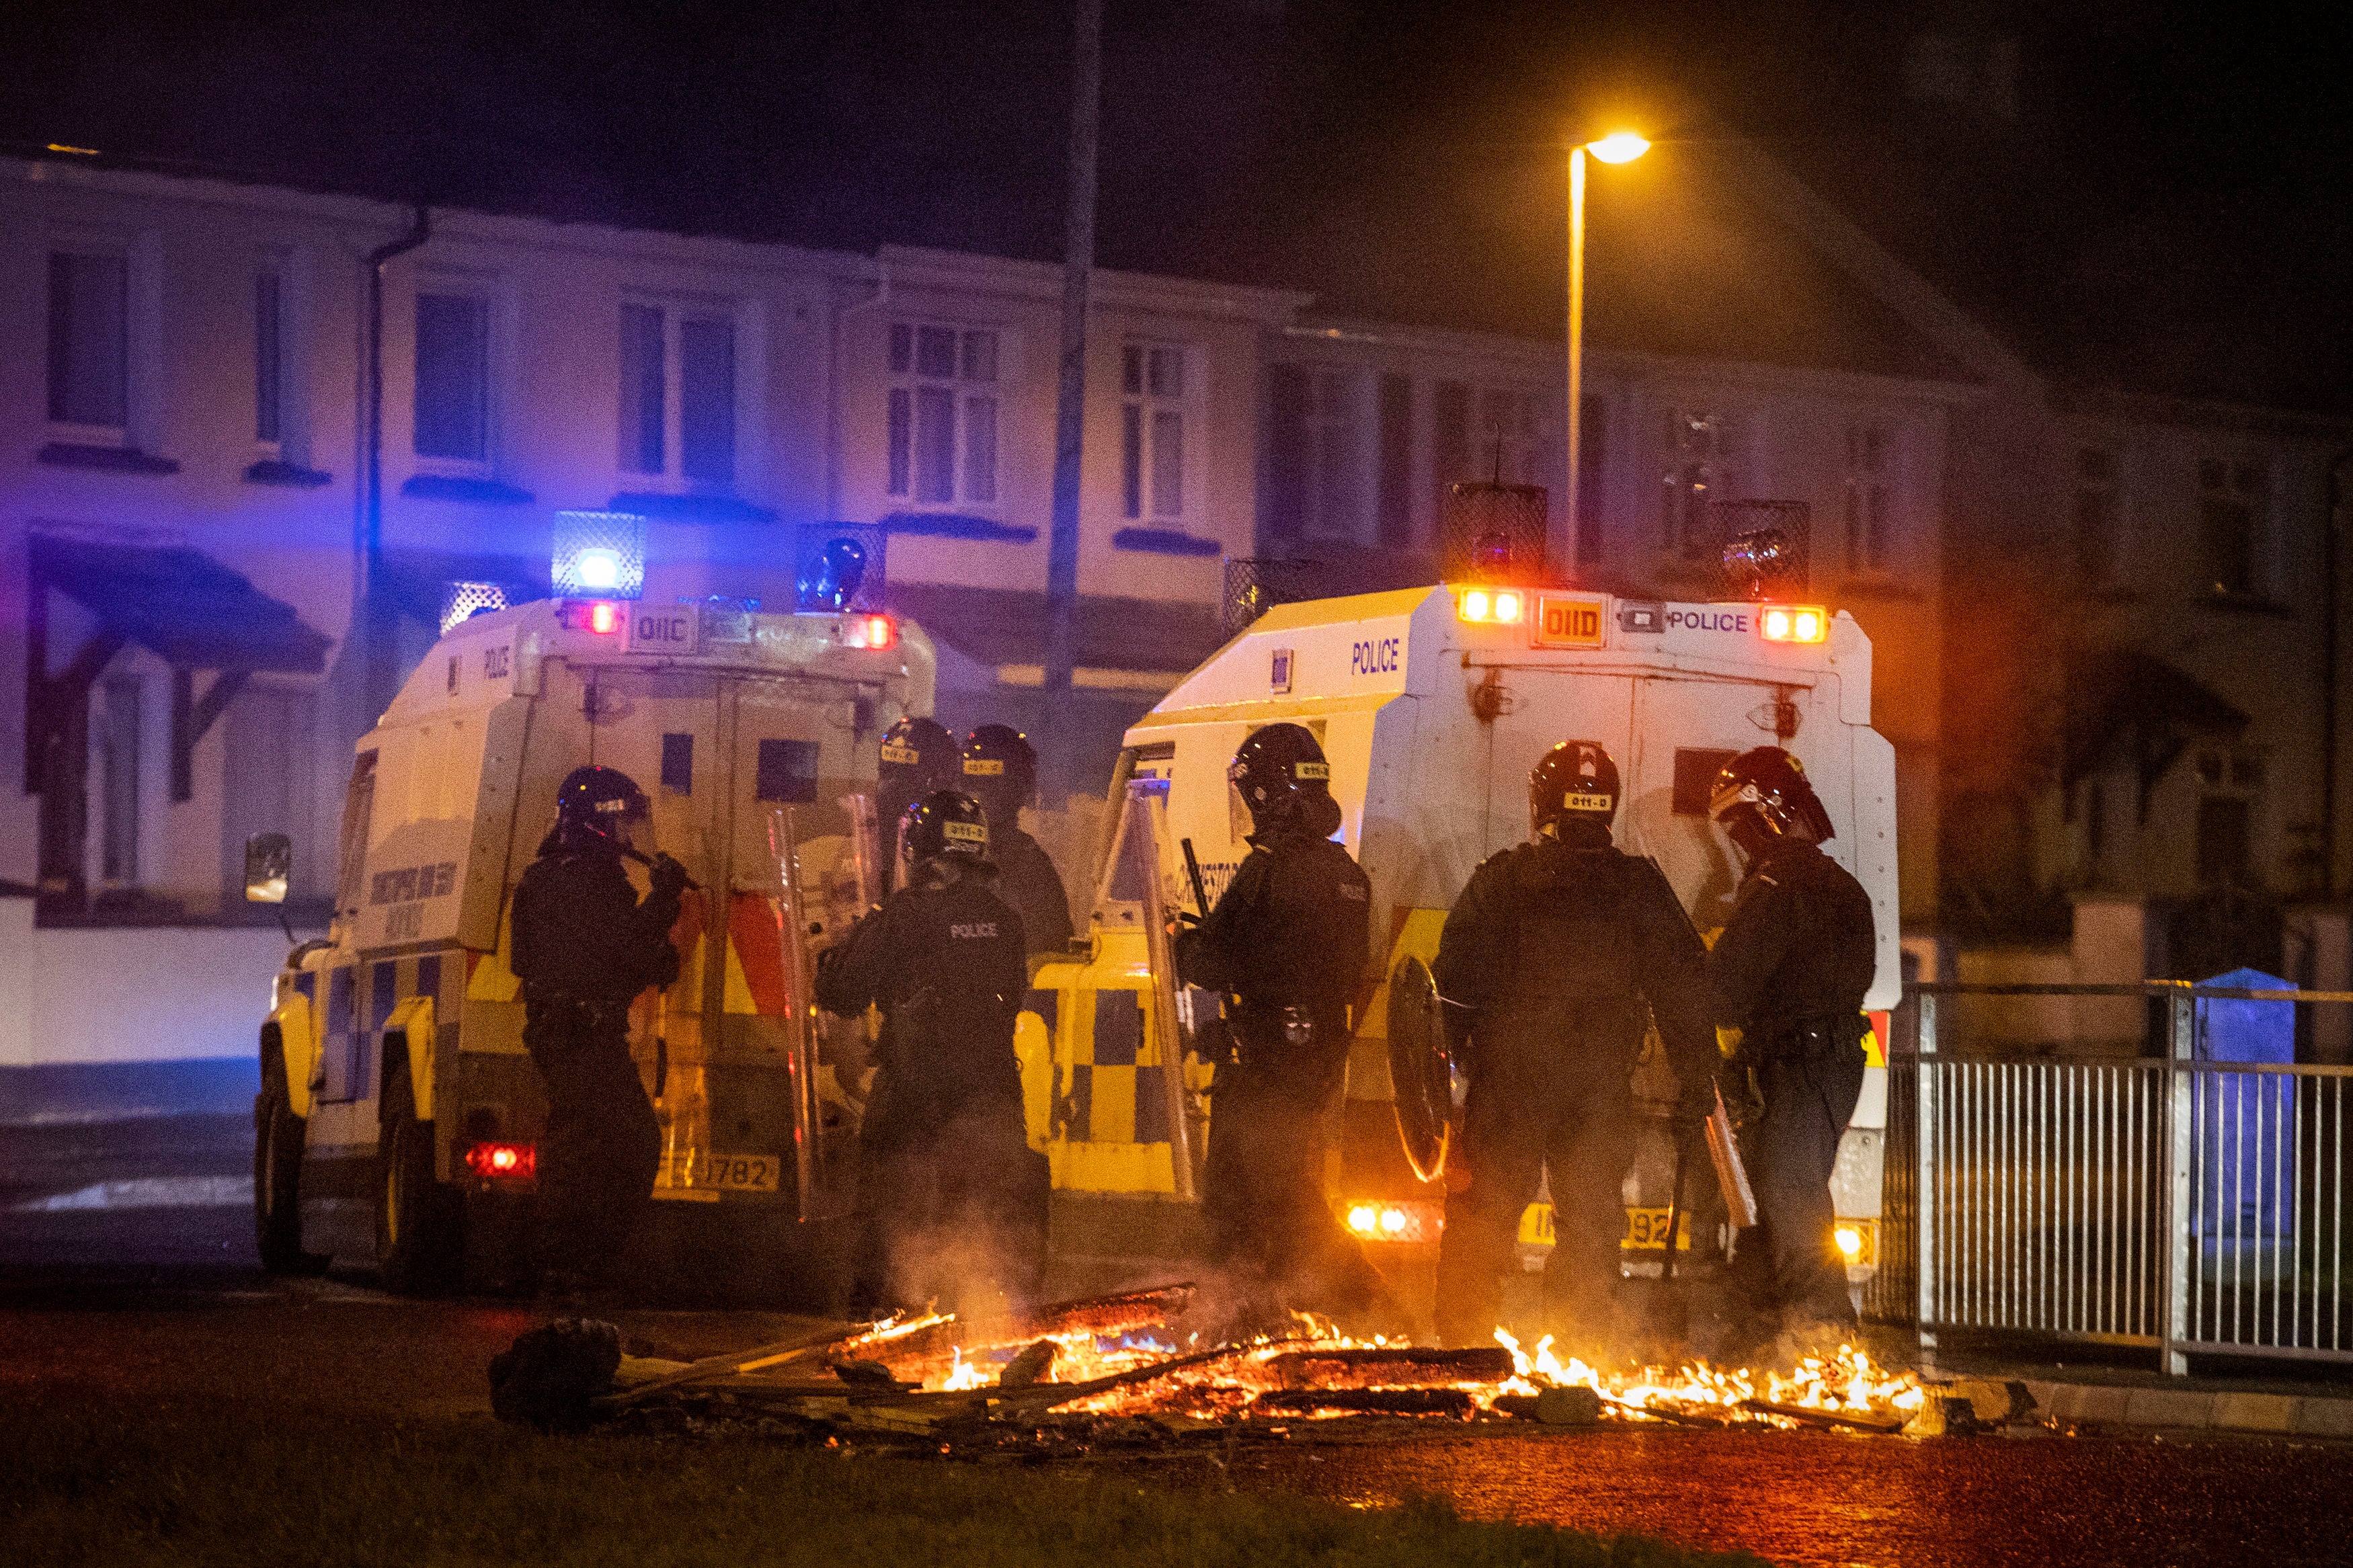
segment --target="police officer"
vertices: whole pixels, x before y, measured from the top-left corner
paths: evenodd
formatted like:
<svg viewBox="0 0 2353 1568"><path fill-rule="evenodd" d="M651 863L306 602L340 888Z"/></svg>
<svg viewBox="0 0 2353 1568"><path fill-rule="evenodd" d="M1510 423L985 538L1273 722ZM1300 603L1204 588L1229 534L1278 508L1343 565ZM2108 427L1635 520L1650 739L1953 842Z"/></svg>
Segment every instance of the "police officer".
<svg viewBox="0 0 2353 1568"><path fill-rule="evenodd" d="M991 858L998 869L1000 895L1020 914L1030 954L1067 954L1073 930L1066 891L1051 861L1040 847L1018 826L1018 811L1035 802L1037 755L1022 733L1004 724L991 723L979 726L968 734L962 748L960 788L981 805L990 824Z"/></svg>
<svg viewBox="0 0 2353 1568"><path fill-rule="evenodd" d="M1609 1345L1620 1326L1614 1299L1623 1219L1622 1181L1632 1162L1635 1129L1631 1076L1645 1037L1646 1002L1679 1079L1685 1131L1695 1128L1712 1106L1715 1058L1705 1005L1703 945L1655 863L1617 850L1610 835L1621 785L1615 762L1599 742L1568 740L1551 749L1529 775L1531 840L1486 859L1451 908L1433 973L1441 996L1462 1010L1452 1018L1470 1079L1461 1152L1468 1185L1449 1194L1438 1268L1437 1324L1448 1343L1485 1344L1499 1322L1500 1277L1511 1261L1520 1217L1548 1172L1556 1237L1543 1279L1546 1324L1588 1354Z"/></svg>
<svg viewBox="0 0 2353 1568"><path fill-rule="evenodd" d="M898 719L881 737L878 767L877 821L886 840L895 835L907 809L937 791L955 788L960 775L958 742L948 730L933 719L910 715ZM887 863L884 877L885 891L899 885L902 857L893 844L887 842L881 848Z"/></svg>
<svg viewBox="0 0 2353 1568"><path fill-rule="evenodd" d="M1757 1328L1767 1338L1778 1329L1800 1337L1852 1331L1855 1322L1828 1187L1840 1141L1857 1101L1864 1070L1862 1005L1874 972L1875 946L1872 900L1855 879L1818 847L1834 835L1831 824L1796 757L1768 745L1740 754L1719 773L1710 813L1726 830L1747 865L1731 919L1710 953L1706 973L1720 1046L1754 1072L1763 1109L1745 1140L1761 1227L1740 1237L1733 1271L1757 1312Z"/></svg>
<svg viewBox="0 0 2353 1568"><path fill-rule="evenodd" d="M650 892L639 901L620 862L646 857L631 838L648 827L649 801L628 775L595 764L572 771L559 788L556 822L513 894L512 968L522 984L525 1016L522 1042L547 1090L549 1114L540 1143L538 1173L543 1291L556 1300L575 1298L597 1285L649 1203L661 1153L659 1123L628 1048L628 1014L637 994L676 980L681 959L670 938L690 877L666 854L651 859Z"/></svg>
<svg viewBox="0 0 2353 1568"><path fill-rule="evenodd" d="M1021 917L997 893L986 815L971 796L941 790L908 809L901 829L908 862L903 885L821 958L816 993L821 1007L848 1017L879 1004L884 1017L879 1067L861 1126L860 1237L853 1285L854 1305L862 1310L919 1305L943 1291L953 1296L985 1274L1018 1307L1033 1299L1043 1258L1043 1213L1034 1189L1012 1034L1027 983Z"/></svg>
<svg viewBox="0 0 2353 1568"><path fill-rule="evenodd" d="M1329 1211L1324 1193L1325 1115L1341 1087L1348 1044L1347 1005L1366 964L1370 917L1368 879L1345 849L1329 837L1342 823L1323 752L1311 732L1297 724L1277 723L1251 732L1235 754L1228 777L1251 817L1250 851L1204 921L1176 937L1176 965L1182 981L1222 994L1237 1060L1215 1068L1204 1198L1213 1258L1232 1293L1226 1309L1244 1321L1303 1306L1346 1313L1393 1311L1375 1273Z"/></svg>

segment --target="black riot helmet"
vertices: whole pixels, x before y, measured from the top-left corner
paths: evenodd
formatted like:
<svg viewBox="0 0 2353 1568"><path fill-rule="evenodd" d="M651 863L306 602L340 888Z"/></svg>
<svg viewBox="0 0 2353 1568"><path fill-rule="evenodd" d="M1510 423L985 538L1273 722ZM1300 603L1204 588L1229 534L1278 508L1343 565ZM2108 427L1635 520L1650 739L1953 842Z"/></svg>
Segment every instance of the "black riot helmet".
<svg viewBox="0 0 2353 1568"><path fill-rule="evenodd" d="M953 787L968 794L1008 826L1012 826L1018 810L1032 802L1036 792L1037 753L1021 732L1002 723L986 723L973 730L966 737L961 752L961 775Z"/></svg>
<svg viewBox="0 0 2353 1568"><path fill-rule="evenodd" d="M1335 811L1331 810L1330 769L1322 748L1310 730L1295 723L1279 722L1254 731L1242 742L1228 771L1232 791L1259 831L1299 819L1326 833L1337 826Z"/></svg>
<svg viewBox="0 0 2353 1568"><path fill-rule="evenodd" d="M950 731L931 718L908 715L897 720L881 739L877 792L886 803L912 804L936 791L954 787L958 775L956 743Z"/></svg>
<svg viewBox="0 0 2353 1568"><path fill-rule="evenodd" d="M649 800L630 777L616 769L592 764L575 769L565 778L557 793L556 838L567 847L608 847L617 852L628 848L629 826L649 816Z"/></svg>
<svg viewBox="0 0 2353 1568"><path fill-rule="evenodd" d="M1820 843L1834 837L1833 826L1797 758L1778 746L1759 746L1738 755L1720 772L1711 796L1710 816L1725 827L1743 852L1754 859L1778 843L1792 841Z"/></svg>
<svg viewBox="0 0 2353 1568"><path fill-rule="evenodd" d="M1608 832L1620 800L1620 775L1612 757L1598 742L1573 740L1558 743L1537 763L1529 778L1531 827L1540 835L1560 838L1573 825L1585 822Z"/></svg>
<svg viewBox="0 0 2353 1568"><path fill-rule="evenodd" d="M900 826L902 852L912 865L936 858L978 863L987 858L988 830L985 809L969 795L944 789L934 792L907 808Z"/></svg>

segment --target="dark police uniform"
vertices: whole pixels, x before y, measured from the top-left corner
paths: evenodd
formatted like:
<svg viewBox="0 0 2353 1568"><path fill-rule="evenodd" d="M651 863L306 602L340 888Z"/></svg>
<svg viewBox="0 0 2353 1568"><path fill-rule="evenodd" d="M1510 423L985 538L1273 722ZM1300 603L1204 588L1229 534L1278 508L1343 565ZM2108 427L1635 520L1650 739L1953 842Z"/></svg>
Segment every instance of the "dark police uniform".
<svg viewBox="0 0 2353 1568"><path fill-rule="evenodd" d="M1214 1258L1261 1306L1324 1305L1336 1311L1379 1302L1381 1289L1360 1250L1335 1222L1324 1199L1324 1116L1342 1085L1348 1046L1347 1004L1364 967L1369 937L1369 882L1345 848L1314 832L1311 825L1282 826L1250 837L1251 851L1201 927L1179 934L1176 958L1183 981L1229 995L1228 1022L1239 1060L1215 1068L1204 1198Z"/></svg>
<svg viewBox="0 0 2353 1568"><path fill-rule="evenodd" d="M1855 1320L1842 1258L1834 1247L1834 1215L1828 1187L1840 1141L1858 1100L1865 1065L1861 1007L1874 973L1875 948L1872 900L1857 880L1812 844L1792 841L1754 864L1740 886L1733 916L1708 957L1707 974L1715 1023L1743 1031L1742 1057L1754 1065L1764 1102L1763 1114L1744 1143L1762 1228L1741 1237L1735 1272L1767 1321L1776 1307L1788 1326L1851 1326Z"/></svg>
<svg viewBox="0 0 2353 1568"><path fill-rule="evenodd" d="M665 875L640 903L615 850L604 846L569 847L552 834L513 894L512 969L523 984L525 1047L546 1087L550 1109L538 1152L539 1215L543 1266L553 1289L576 1289L603 1274L648 1205L662 1148L659 1123L628 1046L630 1002L646 988L669 985L679 974L680 959L669 935L679 916L681 887Z"/></svg>
<svg viewBox="0 0 2353 1568"><path fill-rule="evenodd" d="M1035 1195L1012 1034L1028 981L1021 919L996 892L987 868L976 865L944 888L918 882L894 892L821 960L816 990L820 1006L847 1016L878 1004L885 1016L878 1067L861 1128L860 1238L855 1290L861 1308L916 1305L977 1275L992 1275L1018 1306L1033 1297L1042 1266L1043 1227Z"/></svg>
<svg viewBox="0 0 2353 1568"><path fill-rule="evenodd" d="M1007 813L1001 819L992 811L989 832L989 858L999 873L997 892L1019 915L1029 954L1067 955L1074 927L1065 889L1049 856L1034 839L1014 825L1016 813Z"/></svg>
<svg viewBox="0 0 2353 1568"><path fill-rule="evenodd" d="M1500 1319L1501 1277L1510 1264L1521 1216L1547 1171L1556 1234L1545 1278L1546 1317L1567 1333L1608 1334L1624 1220L1622 1181L1633 1159L1635 1125L1630 1079L1645 1035L1645 1000L1687 1098L1711 1081L1715 1054L1706 1018L1703 945L1656 865L1615 849L1604 826L1569 824L1563 837L1520 845L1484 861L1448 914L1433 973L1441 995L1469 1010L1468 1078L1461 1153L1468 1186L1449 1195L1438 1273L1438 1325L1448 1343L1486 1343Z"/></svg>

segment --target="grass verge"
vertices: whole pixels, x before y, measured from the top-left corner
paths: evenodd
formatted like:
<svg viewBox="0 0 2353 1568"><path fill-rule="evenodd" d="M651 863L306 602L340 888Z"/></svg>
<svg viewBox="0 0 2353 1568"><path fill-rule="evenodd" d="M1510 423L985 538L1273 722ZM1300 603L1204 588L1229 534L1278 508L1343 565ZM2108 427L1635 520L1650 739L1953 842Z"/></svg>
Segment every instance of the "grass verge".
<svg viewBox="0 0 2353 1568"><path fill-rule="evenodd" d="M601 1436L550 1437L479 1419L355 1421L347 1415L148 1403L133 1407L21 1391L0 1401L0 1558L19 1564L319 1564L627 1563L630 1566L822 1564L827 1568L1017 1568L1070 1563L1199 1568L1541 1565L1545 1568L1727 1568L1758 1560L1684 1550L1658 1541L1465 1521L1441 1503L1366 1511L1272 1496L1165 1488L1095 1472L994 1468L735 1442L677 1442Z"/></svg>

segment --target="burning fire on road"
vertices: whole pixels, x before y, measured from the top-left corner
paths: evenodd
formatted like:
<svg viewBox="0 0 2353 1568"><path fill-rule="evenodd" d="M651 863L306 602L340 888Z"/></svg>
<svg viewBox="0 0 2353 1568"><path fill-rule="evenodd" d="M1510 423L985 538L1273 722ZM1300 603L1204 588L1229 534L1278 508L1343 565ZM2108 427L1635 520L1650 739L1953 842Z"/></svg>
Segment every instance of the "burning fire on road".
<svg viewBox="0 0 2353 1568"><path fill-rule="evenodd" d="M1449 1349L1347 1336L1327 1321L1300 1313L1289 1329L1240 1342L1208 1342L1186 1325L1188 1286L1050 1308L1026 1318L981 1322L934 1312L687 1364L638 1363L596 1405L605 1416L664 1409L751 1415L830 1439L874 1434L998 1448L1013 1441L1139 1444L1252 1433L1429 1430L1458 1424L1591 1426L1613 1422L1757 1430L1816 1427L1877 1434L1917 1429L1923 1409L1942 1404L1910 1373L1882 1367L1852 1344L1779 1371L1711 1366L1600 1368L1557 1353L1549 1336L1528 1347L1500 1328L1492 1345Z"/></svg>

